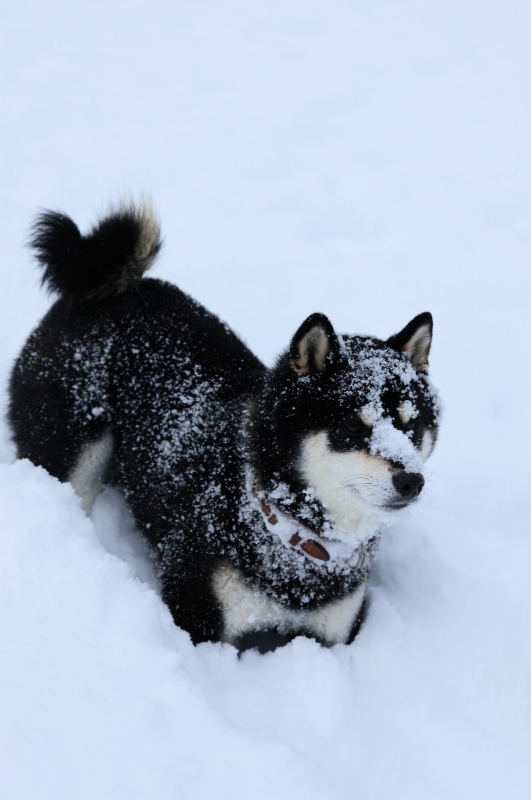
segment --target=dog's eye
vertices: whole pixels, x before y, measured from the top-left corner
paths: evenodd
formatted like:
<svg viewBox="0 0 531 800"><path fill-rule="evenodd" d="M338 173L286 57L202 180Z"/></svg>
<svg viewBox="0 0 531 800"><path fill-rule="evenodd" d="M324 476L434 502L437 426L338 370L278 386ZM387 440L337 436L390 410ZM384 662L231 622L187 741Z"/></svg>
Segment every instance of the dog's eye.
<svg viewBox="0 0 531 800"><path fill-rule="evenodd" d="M345 418L341 421L329 431L328 436L329 443L333 450L340 452L349 452L355 449L361 449L365 447L366 443L370 437L370 430L354 413Z"/></svg>
<svg viewBox="0 0 531 800"><path fill-rule="evenodd" d="M406 432L410 432L415 430L416 426L416 420L413 419L411 420L405 424L404 428Z"/></svg>
<svg viewBox="0 0 531 800"><path fill-rule="evenodd" d="M341 432L347 437L355 439L367 436L367 429L363 422L356 417L349 417L341 422Z"/></svg>
<svg viewBox="0 0 531 800"><path fill-rule="evenodd" d="M359 423L351 423L351 424L344 426L344 430L349 434L354 436L359 435L363 432L363 426Z"/></svg>

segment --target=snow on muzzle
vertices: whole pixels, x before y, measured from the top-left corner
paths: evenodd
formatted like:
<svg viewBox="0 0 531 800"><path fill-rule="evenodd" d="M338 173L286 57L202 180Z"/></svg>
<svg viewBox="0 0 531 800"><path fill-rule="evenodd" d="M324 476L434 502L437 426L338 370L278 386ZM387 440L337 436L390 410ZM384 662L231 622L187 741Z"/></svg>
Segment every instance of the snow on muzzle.
<svg viewBox="0 0 531 800"><path fill-rule="evenodd" d="M374 455L378 455L397 464L402 465L403 469L393 475L392 480L393 487L398 497L398 503L403 505L413 501L420 495L425 482L422 474L423 464L411 440L406 434L395 427L391 419L387 417L378 420L373 427L370 443L370 452Z"/></svg>

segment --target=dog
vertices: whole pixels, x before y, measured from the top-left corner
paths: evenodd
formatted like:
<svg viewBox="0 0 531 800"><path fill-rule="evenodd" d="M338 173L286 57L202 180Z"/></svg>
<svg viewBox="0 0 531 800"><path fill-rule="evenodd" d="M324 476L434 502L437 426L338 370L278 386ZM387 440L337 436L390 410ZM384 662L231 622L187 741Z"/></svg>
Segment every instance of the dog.
<svg viewBox="0 0 531 800"><path fill-rule="evenodd" d="M427 372L433 325L431 313L422 313L386 341L366 336L337 334L326 316L317 312L306 318L272 368L267 368L225 324L172 284L144 276L161 248L160 228L149 203L115 207L84 236L69 217L49 210L38 215L29 242L43 271L43 284L60 296L27 341L10 375L9 421L19 457L29 459L62 481L70 481L88 511L102 484L120 487L156 559L162 594L176 624L189 633L193 642L220 641L265 652L304 634L327 646L351 642L362 620L369 574L382 529L417 500L424 486L423 467L437 439L439 405Z"/></svg>

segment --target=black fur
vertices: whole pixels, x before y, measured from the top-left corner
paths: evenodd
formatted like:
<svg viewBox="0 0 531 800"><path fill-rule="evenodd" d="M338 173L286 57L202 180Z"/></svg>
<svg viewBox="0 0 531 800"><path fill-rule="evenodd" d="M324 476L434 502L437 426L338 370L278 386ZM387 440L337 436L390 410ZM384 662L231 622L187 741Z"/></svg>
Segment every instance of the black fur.
<svg viewBox="0 0 531 800"><path fill-rule="evenodd" d="M46 211L40 214L33 226L29 241L43 270L43 281L52 292L56 292L71 303L119 294L130 289L142 276L160 250L161 244L156 223L152 223L155 228L142 253L138 252L142 237L146 230L145 216L149 211L139 213L132 207L125 207L112 213L101 221L85 237L81 234L76 224L68 217L58 212Z"/></svg>
<svg viewBox="0 0 531 800"><path fill-rule="evenodd" d="M225 324L173 285L143 277L135 260L141 216L130 211L113 214L84 238L69 218L47 211L35 225L32 241L49 287L61 296L29 338L11 376L9 419L19 456L42 466L62 481L67 480L87 443L96 442L110 429L114 438L114 456L104 480L122 488L142 533L151 542L158 560L164 598L177 624L189 632L194 642L221 639L223 631L222 611L212 589L212 572L223 563L235 566L247 584L288 609L311 610L349 594L367 578L377 537L368 542L367 562L358 569L315 561L294 548L286 548L268 527L249 493L248 469L263 490L272 491L285 484L290 491L276 501L279 508L319 533L327 523L327 512L305 485L298 467L298 453L305 433L328 429L332 446L345 419L350 419L366 399L361 384L354 389L348 382L356 349L371 347L402 364L408 360L381 341L347 336L342 349L329 321L322 315L311 315L273 369L268 371ZM422 407L423 423L435 427L436 409L422 374L409 390ZM321 328L328 344L324 361L315 354L325 340L317 333L308 344L308 375L297 375L298 343L314 328ZM150 259L160 246L158 238L151 243ZM386 392L398 392L391 375ZM123 280L123 270L129 270L130 280Z"/></svg>

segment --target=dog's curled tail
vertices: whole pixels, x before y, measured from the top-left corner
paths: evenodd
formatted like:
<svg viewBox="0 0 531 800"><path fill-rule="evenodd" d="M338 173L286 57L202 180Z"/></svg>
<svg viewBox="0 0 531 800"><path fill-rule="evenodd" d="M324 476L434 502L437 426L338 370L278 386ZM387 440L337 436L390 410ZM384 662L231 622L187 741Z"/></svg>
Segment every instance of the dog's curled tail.
<svg viewBox="0 0 531 800"><path fill-rule="evenodd" d="M43 268L43 281L50 291L57 292L69 303L99 300L124 293L140 281L145 271L150 267L161 248L160 228L150 203L145 202L140 205L126 204L112 210L92 228L88 235L82 235L77 226L70 218L58 212L44 211L37 218L30 232L29 245L35 252L38 261Z"/></svg>

